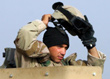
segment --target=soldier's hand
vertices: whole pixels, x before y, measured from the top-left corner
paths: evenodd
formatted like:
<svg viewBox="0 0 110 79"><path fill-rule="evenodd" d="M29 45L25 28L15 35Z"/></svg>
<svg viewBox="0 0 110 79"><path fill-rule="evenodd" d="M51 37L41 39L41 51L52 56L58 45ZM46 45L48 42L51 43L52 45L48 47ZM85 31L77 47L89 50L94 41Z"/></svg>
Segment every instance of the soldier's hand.
<svg viewBox="0 0 110 79"><path fill-rule="evenodd" d="M42 16L42 20L45 25L48 26L49 19L50 21L51 19L51 14L46 14Z"/></svg>
<svg viewBox="0 0 110 79"><path fill-rule="evenodd" d="M93 48L96 44L97 39L94 37L94 31L92 25L91 25L89 29L83 34L79 35L79 37L81 40L84 46L85 46L89 49Z"/></svg>

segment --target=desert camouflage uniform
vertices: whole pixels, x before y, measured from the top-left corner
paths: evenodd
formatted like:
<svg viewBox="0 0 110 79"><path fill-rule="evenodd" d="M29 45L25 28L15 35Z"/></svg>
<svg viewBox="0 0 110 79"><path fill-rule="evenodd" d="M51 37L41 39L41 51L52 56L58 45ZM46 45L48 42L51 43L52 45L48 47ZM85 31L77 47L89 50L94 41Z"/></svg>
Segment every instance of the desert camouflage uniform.
<svg viewBox="0 0 110 79"><path fill-rule="evenodd" d="M87 61L80 60L76 61L75 61L77 54L75 53L71 55L64 60L61 61L61 63L56 63L52 61L49 57L49 51L45 44L37 40L36 39L39 34L44 30L46 29L46 28L45 24L41 21L40 20L36 20L36 21L31 22L26 25L19 30L18 35L14 42L16 46L16 51L15 56L16 66L19 67L23 67L21 68L28 67L34 67L49 66L62 66L67 65L82 66L88 66L86 65L93 66L101 66L103 69L104 62L106 58L106 56L102 53L98 51L100 58L96 58L89 54L88 53L88 57ZM43 61L45 62L42 62Z"/></svg>

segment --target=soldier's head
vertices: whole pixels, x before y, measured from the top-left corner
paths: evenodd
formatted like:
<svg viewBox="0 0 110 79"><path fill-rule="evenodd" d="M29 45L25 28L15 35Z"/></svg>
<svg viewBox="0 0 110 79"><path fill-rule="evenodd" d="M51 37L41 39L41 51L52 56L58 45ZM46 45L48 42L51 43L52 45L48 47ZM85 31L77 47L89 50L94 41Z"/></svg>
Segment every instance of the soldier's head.
<svg viewBox="0 0 110 79"><path fill-rule="evenodd" d="M68 36L64 30L61 30L64 32L62 33L55 27L48 27L46 32L44 34L43 41L49 49L50 53L50 55L51 59L55 62L60 62L62 60L66 53L66 51L69 47L69 40Z"/></svg>

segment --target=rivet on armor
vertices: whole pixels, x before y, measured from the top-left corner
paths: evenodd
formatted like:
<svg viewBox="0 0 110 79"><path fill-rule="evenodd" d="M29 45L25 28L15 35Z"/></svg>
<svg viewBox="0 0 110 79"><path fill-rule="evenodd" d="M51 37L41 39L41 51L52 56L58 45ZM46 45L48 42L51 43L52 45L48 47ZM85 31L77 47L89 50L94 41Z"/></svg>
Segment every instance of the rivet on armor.
<svg viewBox="0 0 110 79"><path fill-rule="evenodd" d="M46 71L45 76L48 76L50 74L47 72Z"/></svg>
<svg viewBox="0 0 110 79"><path fill-rule="evenodd" d="M9 78L12 78L14 76L11 74L10 73Z"/></svg>
<svg viewBox="0 0 110 79"><path fill-rule="evenodd" d="M96 76L96 73L94 71L93 76Z"/></svg>

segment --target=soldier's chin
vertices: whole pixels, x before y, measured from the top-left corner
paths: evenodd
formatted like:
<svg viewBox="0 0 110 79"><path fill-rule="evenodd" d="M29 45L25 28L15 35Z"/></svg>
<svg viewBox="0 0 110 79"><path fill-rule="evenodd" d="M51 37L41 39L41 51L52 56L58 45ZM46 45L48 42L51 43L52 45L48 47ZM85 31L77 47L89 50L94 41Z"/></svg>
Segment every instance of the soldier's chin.
<svg viewBox="0 0 110 79"><path fill-rule="evenodd" d="M56 63L60 63L62 61L60 60L55 60Z"/></svg>

